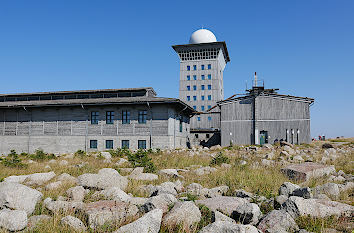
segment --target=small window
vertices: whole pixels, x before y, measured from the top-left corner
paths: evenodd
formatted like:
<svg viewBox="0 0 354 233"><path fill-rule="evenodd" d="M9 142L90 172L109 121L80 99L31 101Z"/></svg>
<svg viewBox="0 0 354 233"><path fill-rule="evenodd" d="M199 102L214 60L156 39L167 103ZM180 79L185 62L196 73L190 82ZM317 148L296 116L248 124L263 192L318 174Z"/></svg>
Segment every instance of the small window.
<svg viewBox="0 0 354 233"><path fill-rule="evenodd" d="M187 86L187 90L190 91L190 86Z"/></svg>
<svg viewBox="0 0 354 233"><path fill-rule="evenodd" d="M197 70L197 66L195 65L193 65L193 70Z"/></svg>
<svg viewBox="0 0 354 233"><path fill-rule="evenodd" d="M211 74L208 74L208 80L211 80Z"/></svg>
<svg viewBox="0 0 354 233"><path fill-rule="evenodd" d="M199 135L197 134L195 134L195 138L199 138Z"/></svg>
<svg viewBox="0 0 354 233"><path fill-rule="evenodd" d="M113 140L106 140L106 149L113 149Z"/></svg>
<svg viewBox="0 0 354 233"><path fill-rule="evenodd" d="M124 110L122 112L122 124L130 124L130 111Z"/></svg>
<svg viewBox="0 0 354 233"><path fill-rule="evenodd" d="M187 101L190 101L190 96L187 96Z"/></svg>
<svg viewBox="0 0 354 233"><path fill-rule="evenodd" d="M208 100L212 100L211 95L208 95Z"/></svg>
<svg viewBox="0 0 354 233"><path fill-rule="evenodd" d="M106 111L106 124L113 124L114 122L114 111Z"/></svg>
<svg viewBox="0 0 354 233"><path fill-rule="evenodd" d="M196 106L193 106L193 109L196 110Z"/></svg>
<svg viewBox="0 0 354 233"><path fill-rule="evenodd" d="M201 70L204 70L205 68L205 66L203 65L201 65Z"/></svg>
<svg viewBox="0 0 354 233"><path fill-rule="evenodd" d="M196 120L201 121L201 118L199 117L196 118L198 119Z"/></svg>
<svg viewBox="0 0 354 233"><path fill-rule="evenodd" d="M197 86L195 85L193 85L193 90L197 90Z"/></svg>
<svg viewBox="0 0 354 233"><path fill-rule="evenodd" d="M201 79L204 80L205 80L205 75L201 75Z"/></svg>
<svg viewBox="0 0 354 233"><path fill-rule="evenodd" d="M197 99L197 97L195 96L193 96L193 100L196 101Z"/></svg>
<svg viewBox="0 0 354 233"><path fill-rule="evenodd" d="M182 132L183 130L183 124L181 118L179 121L179 132Z"/></svg>
<svg viewBox="0 0 354 233"><path fill-rule="evenodd" d="M201 85L201 90L205 90L205 85Z"/></svg>
<svg viewBox="0 0 354 233"><path fill-rule="evenodd" d="M139 111L138 118L138 122L141 124L146 124L147 116L147 111L145 110L141 110L143 111Z"/></svg>
<svg viewBox="0 0 354 233"><path fill-rule="evenodd" d="M190 81L190 75L188 75L187 78L188 81Z"/></svg>
<svg viewBox="0 0 354 233"><path fill-rule="evenodd" d="M208 110L211 109L211 105L208 105Z"/></svg>
<svg viewBox="0 0 354 233"><path fill-rule="evenodd" d="M99 118L99 112L98 111L94 111L92 112L91 113L91 124L98 124Z"/></svg>
<svg viewBox="0 0 354 233"><path fill-rule="evenodd" d="M138 140L138 149L146 149L146 140Z"/></svg>
<svg viewBox="0 0 354 233"><path fill-rule="evenodd" d="M210 138L210 134L206 134L206 138L209 139Z"/></svg>
<svg viewBox="0 0 354 233"><path fill-rule="evenodd" d="M129 149L129 140L122 140L122 143L121 148Z"/></svg>
<svg viewBox="0 0 354 233"><path fill-rule="evenodd" d="M203 101L205 100L205 96L203 94L201 97L202 102Z"/></svg>
<svg viewBox="0 0 354 233"><path fill-rule="evenodd" d="M187 66L187 70L190 71L190 66Z"/></svg>
<svg viewBox="0 0 354 233"><path fill-rule="evenodd" d="M211 85L208 85L208 90L211 90Z"/></svg>
<svg viewBox="0 0 354 233"><path fill-rule="evenodd" d="M97 149L97 140L90 140L90 148L93 149Z"/></svg>
<svg viewBox="0 0 354 233"><path fill-rule="evenodd" d="M212 119L213 118L209 116L208 119L208 121L211 121Z"/></svg>
<svg viewBox="0 0 354 233"><path fill-rule="evenodd" d="M195 75L193 75L193 80L197 80L197 76Z"/></svg>
<svg viewBox="0 0 354 233"><path fill-rule="evenodd" d="M208 64L208 68L210 71L211 68L211 64Z"/></svg>
<svg viewBox="0 0 354 233"><path fill-rule="evenodd" d="M201 106L201 110L204 111L205 111L205 106Z"/></svg>

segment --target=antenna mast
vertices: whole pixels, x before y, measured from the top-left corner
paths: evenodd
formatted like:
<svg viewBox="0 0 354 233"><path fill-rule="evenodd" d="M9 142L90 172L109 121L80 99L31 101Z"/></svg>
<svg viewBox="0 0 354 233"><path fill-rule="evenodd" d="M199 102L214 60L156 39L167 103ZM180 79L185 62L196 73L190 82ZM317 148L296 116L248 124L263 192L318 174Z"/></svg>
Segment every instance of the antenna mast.
<svg viewBox="0 0 354 233"><path fill-rule="evenodd" d="M254 86L255 87L257 87L257 75L255 71L254 80L255 78L254 83L255 81Z"/></svg>

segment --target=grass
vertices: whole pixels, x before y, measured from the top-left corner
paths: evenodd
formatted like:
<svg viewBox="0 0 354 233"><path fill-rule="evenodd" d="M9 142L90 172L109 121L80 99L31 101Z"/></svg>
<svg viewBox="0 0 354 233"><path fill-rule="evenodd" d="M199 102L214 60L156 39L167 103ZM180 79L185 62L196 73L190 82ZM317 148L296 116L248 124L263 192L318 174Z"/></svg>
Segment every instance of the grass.
<svg viewBox="0 0 354 233"><path fill-rule="evenodd" d="M325 232L325 228L330 228L338 230L340 232L348 233L352 233L353 227L354 218L342 217L337 217L333 216L325 218L315 218L308 216L302 216L298 218L297 217L296 222L300 229L304 229L310 232L314 232L319 233Z"/></svg>

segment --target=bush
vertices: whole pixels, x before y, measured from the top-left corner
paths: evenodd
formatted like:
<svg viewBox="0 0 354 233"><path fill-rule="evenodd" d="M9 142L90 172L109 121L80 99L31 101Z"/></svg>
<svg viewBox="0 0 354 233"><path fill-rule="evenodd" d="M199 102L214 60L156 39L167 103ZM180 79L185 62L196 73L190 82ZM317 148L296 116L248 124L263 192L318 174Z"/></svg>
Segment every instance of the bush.
<svg viewBox="0 0 354 233"><path fill-rule="evenodd" d="M113 156L111 157L122 157L127 156L131 154L130 150L124 147L122 148L118 148L115 150L112 149L110 150L107 151Z"/></svg>
<svg viewBox="0 0 354 233"><path fill-rule="evenodd" d="M1 159L1 163L5 166L9 167L22 168L26 167L27 165L22 163L22 161L19 157L15 150L11 150L10 154L5 158L3 158Z"/></svg>
<svg viewBox="0 0 354 233"><path fill-rule="evenodd" d="M75 152L74 155L76 156L80 156L81 157L86 156L86 152L82 150L79 150Z"/></svg>
<svg viewBox="0 0 354 233"><path fill-rule="evenodd" d="M148 152L144 150L140 149L135 153L133 154L131 153L126 156L128 156L128 160L132 165L134 167L144 167L144 171L147 172L155 172L156 170L156 168L152 161L152 159L148 156Z"/></svg>
<svg viewBox="0 0 354 233"><path fill-rule="evenodd" d="M37 149L34 154L29 155L30 158L34 160L40 161L54 159L56 158L54 154L48 154L43 151L44 150L38 149Z"/></svg>
<svg viewBox="0 0 354 233"><path fill-rule="evenodd" d="M229 163L230 161L228 157L224 156L222 152L219 152L216 157L213 158L210 163L212 165L221 165L223 163Z"/></svg>

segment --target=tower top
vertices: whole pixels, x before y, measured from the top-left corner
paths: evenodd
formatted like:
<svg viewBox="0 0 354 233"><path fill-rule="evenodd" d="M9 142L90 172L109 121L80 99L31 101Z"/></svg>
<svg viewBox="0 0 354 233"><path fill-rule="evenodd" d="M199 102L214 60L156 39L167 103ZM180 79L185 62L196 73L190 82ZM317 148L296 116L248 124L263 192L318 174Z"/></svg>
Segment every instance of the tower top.
<svg viewBox="0 0 354 233"><path fill-rule="evenodd" d="M190 36L189 44L195 44L206 43L217 42L217 40L214 34L210 31L206 29L200 29L192 33L191 38Z"/></svg>

